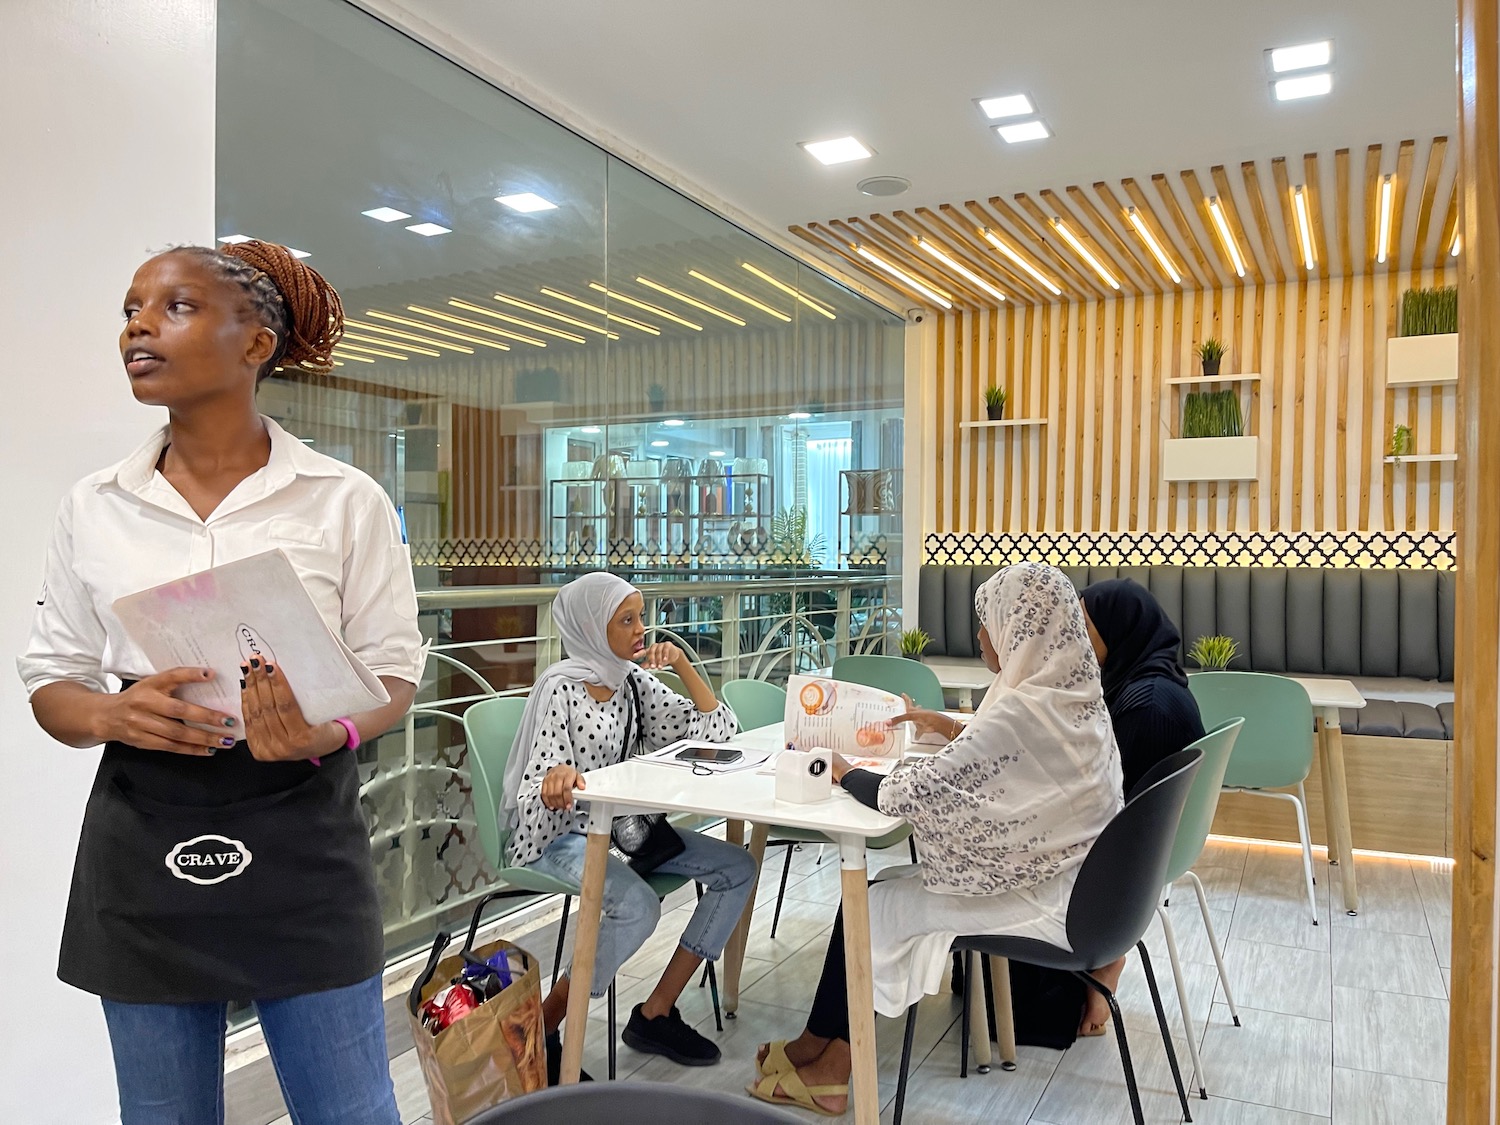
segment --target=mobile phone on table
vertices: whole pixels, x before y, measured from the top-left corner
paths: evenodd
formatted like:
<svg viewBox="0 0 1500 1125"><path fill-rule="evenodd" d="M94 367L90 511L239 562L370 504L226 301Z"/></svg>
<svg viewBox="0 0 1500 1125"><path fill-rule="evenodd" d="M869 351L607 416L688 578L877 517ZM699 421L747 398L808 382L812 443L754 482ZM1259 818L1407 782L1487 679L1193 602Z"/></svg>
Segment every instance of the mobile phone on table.
<svg viewBox="0 0 1500 1125"><path fill-rule="evenodd" d="M728 747L710 746L692 746L679 751L675 756L678 760L690 762L701 762L719 764L728 764L738 761L742 756L742 751Z"/></svg>

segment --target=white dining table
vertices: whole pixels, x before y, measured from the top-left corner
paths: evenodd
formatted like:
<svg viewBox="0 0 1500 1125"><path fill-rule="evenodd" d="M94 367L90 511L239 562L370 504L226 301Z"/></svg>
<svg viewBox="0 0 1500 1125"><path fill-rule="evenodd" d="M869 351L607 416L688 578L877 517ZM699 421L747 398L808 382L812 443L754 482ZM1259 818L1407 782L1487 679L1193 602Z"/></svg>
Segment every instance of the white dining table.
<svg viewBox="0 0 1500 1125"><path fill-rule="evenodd" d="M589 820L586 853L571 974L574 980L591 981L597 951L603 886L613 817L633 812L677 812L724 818L730 828L747 822L755 826L751 844L758 868L770 824L821 831L837 843L840 857L852 1064L850 1091L857 1125L877 1125L879 1117L865 842L891 832L904 822L859 803L836 787L828 800L806 805L777 801L774 792L774 777L753 769L702 776L689 769L634 759L586 773ZM581 1068L590 989L578 986L569 993L561 1073L563 1083L578 1082ZM737 1004L738 971L731 982L728 970L743 958L746 928L757 890L752 887L744 916L726 953L725 1003L732 993ZM733 744L750 749L780 750L781 727L777 724L736 736Z"/></svg>
<svg viewBox="0 0 1500 1125"><path fill-rule="evenodd" d="M1318 728L1318 745L1329 862L1340 866L1344 906L1350 917L1358 913L1358 897L1340 715L1341 709L1363 709L1367 703L1354 684L1347 680L1286 676L1304 688L1315 711Z"/></svg>

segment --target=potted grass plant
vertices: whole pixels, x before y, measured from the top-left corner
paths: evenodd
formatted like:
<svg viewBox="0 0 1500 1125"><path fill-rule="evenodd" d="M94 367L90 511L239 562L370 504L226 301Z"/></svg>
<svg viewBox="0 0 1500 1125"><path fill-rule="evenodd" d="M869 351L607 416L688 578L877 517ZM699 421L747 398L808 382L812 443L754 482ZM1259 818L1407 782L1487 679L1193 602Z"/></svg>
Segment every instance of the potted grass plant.
<svg viewBox="0 0 1500 1125"><path fill-rule="evenodd" d="M913 660L919 660L926 648L932 641L932 637L920 628L914 628L903 631L900 635L899 640L900 653L903 657Z"/></svg>
<svg viewBox="0 0 1500 1125"><path fill-rule="evenodd" d="M1399 465L1403 457L1409 456L1413 451L1413 435L1410 427L1405 424L1397 424L1392 431L1388 456L1392 458L1394 462Z"/></svg>
<svg viewBox="0 0 1500 1125"><path fill-rule="evenodd" d="M991 384L985 388L984 396L987 418L991 421L1003 420L1005 407L1008 399L1008 394L1006 390L996 384Z"/></svg>
<svg viewBox="0 0 1500 1125"><path fill-rule="evenodd" d="M1163 446L1163 476L1168 481L1252 480L1258 478L1259 442L1257 437L1246 435L1239 390L1191 391L1183 396L1181 423L1178 437L1167 439Z"/></svg>
<svg viewBox="0 0 1500 1125"><path fill-rule="evenodd" d="M1217 376L1220 372L1220 366L1225 349L1223 343L1217 338L1211 337L1204 340L1195 350L1202 364L1202 372L1204 376Z"/></svg>
<svg viewBox="0 0 1500 1125"><path fill-rule="evenodd" d="M1238 650L1237 642L1231 637L1220 635L1206 635L1198 638L1187 652L1188 659L1206 671L1224 671L1237 654Z"/></svg>
<svg viewBox="0 0 1500 1125"><path fill-rule="evenodd" d="M1455 286L1434 288L1412 288L1402 294L1399 311L1398 336L1388 339L1386 381L1388 385L1431 385L1457 382L1457 366L1458 294Z"/></svg>

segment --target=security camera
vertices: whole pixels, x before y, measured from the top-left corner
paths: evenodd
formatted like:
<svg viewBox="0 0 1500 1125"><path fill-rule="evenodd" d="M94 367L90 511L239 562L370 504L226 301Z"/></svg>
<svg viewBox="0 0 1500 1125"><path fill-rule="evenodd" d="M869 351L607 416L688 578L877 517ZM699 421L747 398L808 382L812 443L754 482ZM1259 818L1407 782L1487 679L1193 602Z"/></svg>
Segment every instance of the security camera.
<svg viewBox="0 0 1500 1125"><path fill-rule="evenodd" d="M924 323L926 310L919 308L911 308L906 311L907 320L912 324L920 324Z"/></svg>

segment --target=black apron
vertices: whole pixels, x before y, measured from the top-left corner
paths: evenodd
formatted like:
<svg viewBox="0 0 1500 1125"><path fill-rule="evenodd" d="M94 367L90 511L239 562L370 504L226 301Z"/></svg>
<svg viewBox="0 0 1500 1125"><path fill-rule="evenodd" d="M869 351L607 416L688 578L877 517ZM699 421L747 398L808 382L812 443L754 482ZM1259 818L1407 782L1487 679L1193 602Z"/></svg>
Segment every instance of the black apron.
<svg viewBox="0 0 1500 1125"><path fill-rule="evenodd" d="M205 759L109 743L105 749L86 808L61 944L58 975L64 982L111 1000L138 1003L188 1003L276 999L356 984L382 971L384 963L382 920L365 821L359 806L357 761L347 749L323 758L321 768L308 762L258 762L243 742Z"/></svg>

